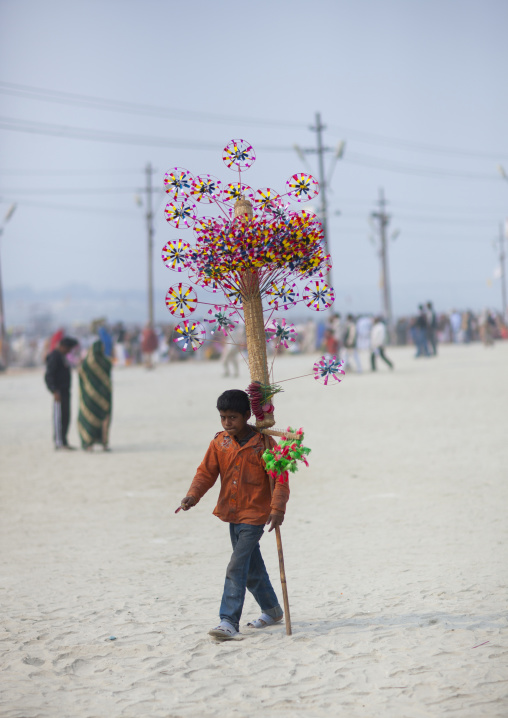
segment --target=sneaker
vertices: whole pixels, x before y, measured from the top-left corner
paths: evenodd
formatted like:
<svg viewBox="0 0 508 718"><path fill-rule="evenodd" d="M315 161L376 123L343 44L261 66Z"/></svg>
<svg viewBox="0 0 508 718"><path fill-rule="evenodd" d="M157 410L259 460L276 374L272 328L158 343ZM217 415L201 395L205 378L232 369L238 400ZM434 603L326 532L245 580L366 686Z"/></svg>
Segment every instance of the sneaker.
<svg viewBox="0 0 508 718"><path fill-rule="evenodd" d="M240 635L238 631L234 628L234 626L227 621L221 621L218 626L214 628L209 631L209 635L221 640L232 640L236 638Z"/></svg>
<svg viewBox="0 0 508 718"><path fill-rule="evenodd" d="M274 625L282 621L283 615L279 616L278 618L274 618L263 612L259 618L247 623L247 626L251 628L264 628L268 626Z"/></svg>

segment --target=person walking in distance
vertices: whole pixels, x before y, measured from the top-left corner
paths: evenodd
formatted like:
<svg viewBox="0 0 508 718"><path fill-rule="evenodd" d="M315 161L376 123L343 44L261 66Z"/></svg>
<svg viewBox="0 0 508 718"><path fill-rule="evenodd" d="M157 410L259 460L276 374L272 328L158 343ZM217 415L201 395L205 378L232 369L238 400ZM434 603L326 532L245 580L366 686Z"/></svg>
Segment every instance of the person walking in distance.
<svg viewBox="0 0 508 718"><path fill-rule="evenodd" d="M387 357L384 352L387 341L387 333L385 324L382 317L377 317L374 322L371 332L370 338L371 348L371 365L372 371L376 371L376 356L379 355L388 366L393 370L393 364Z"/></svg>
<svg viewBox="0 0 508 718"><path fill-rule="evenodd" d="M54 397L53 416L53 427L55 450L70 450L74 448L69 446L67 442L67 436L70 420L70 404L71 372L70 367L65 358L78 343L76 339L69 337L63 337L59 342L56 348L47 355L46 361L45 384Z"/></svg>
<svg viewBox="0 0 508 718"><path fill-rule="evenodd" d="M350 353L352 353L356 366L356 372L361 373L362 371L361 364L357 349L357 328L355 319L352 314L348 314L346 324L344 339L344 345L343 356L346 369L350 368Z"/></svg>
<svg viewBox="0 0 508 718"><path fill-rule="evenodd" d="M153 355L157 351L159 342L157 335L149 321L142 332L141 344L141 348L146 369L154 369Z"/></svg>

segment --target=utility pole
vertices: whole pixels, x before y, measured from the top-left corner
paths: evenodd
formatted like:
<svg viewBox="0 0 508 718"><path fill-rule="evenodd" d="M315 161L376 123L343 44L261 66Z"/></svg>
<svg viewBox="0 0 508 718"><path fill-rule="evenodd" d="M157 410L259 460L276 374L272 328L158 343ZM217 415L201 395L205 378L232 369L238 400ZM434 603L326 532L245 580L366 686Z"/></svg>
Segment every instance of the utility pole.
<svg viewBox="0 0 508 718"><path fill-rule="evenodd" d="M504 228L501 222L499 230L499 241L498 239L499 248L500 278L501 284L503 321L507 321L507 305L506 284L505 261L505 252L504 248L505 232L508 233L508 219Z"/></svg>
<svg viewBox="0 0 508 718"><path fill-rule="evenodd" d="M324 153L330 151L331 148L323 147L322 136L322 131L326 128L321 122L321 116L319 112L316 113L316 125L309 128L316 132L317 146L316 152L318 160L318 164L320 191L320 216L324 237L324 248L326 254L330 254L328 238L327 211L327 199L326 197L327 187L324 169ZM327 283L332 287L332 281L331 268L327 272Z"/></svg>
<svg viewBox="0 0 508 718"><path fill-rule="evenodd" d="M322 131L327 127L321 123L321 115L317 111L315 126L310 126L311 131L316 132L317 144L317 148L307 148L303 149L296 145L294 147L301 160L305 162L305 154L317 154L320 191L320 203L319 216L323 229L323 241L325 254L330 255L329 243L327 215L327 189L337 160L342 158L345 150L345 142L341 141L336 148L331 169L327 180L325 175L324 160L324 154L333 151L331 148L323 146ZM332 277L331 268L327 272L327 284L332 287Z"/></svg>
<svg viewBox="0 0 508 718"><path fill-rule="evenodd" d="M6 370L8 363L7 348L5 324L5 320L2 283L1 274L1 264L0 267L0 371ZM0 234L0 237L3 232L3 227Z"/></svg>
<svg viewBox="0 0 508 718"><path fill-rule="evenodd" d="M153 213L152 196L153 192L152 181L152 176L154 171L150 162L146 167L146 215L148 248L148 322L150 327L153 328L154 322L154 308L153 285L153 237L154 233L153 224Z"/></svg>
<svg viewBox="0 0 508 718"><path fill-rule="evenodd" d="M391 296L388 261L387 228L391 217L386 212L386 201L384 197L384 191L380 187L379 194L379 211L371 213L371 217L379 222L379 227L380 243L379 254L381 261L381 278L380 282L382 294L382 304L384 316L387 323L388 333L392 338L393 330L393 322L391 300Z"/></svg>
<svg viewBox="0 0 508 718"><path fill-rule="evenodd" d="M0 371L6 369L8 365L9 357L7 342L7 337L5 325L5 316L2 281L1 266L0 267ZM0 227L0 239L4 232L4 226L11 218L16 208L17 204L12 204L9 208L4 218L3 224Z"/></svg>

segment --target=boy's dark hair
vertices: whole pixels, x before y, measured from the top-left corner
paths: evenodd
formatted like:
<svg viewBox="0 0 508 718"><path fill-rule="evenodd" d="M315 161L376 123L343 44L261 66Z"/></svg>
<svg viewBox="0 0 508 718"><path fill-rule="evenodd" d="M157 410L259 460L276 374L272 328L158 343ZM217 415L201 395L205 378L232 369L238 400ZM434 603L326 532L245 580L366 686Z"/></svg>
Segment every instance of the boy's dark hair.
<svg viewBox="0 0 508 718"><path fill-rule="evenodd" d="M233 411L244 415L251 412L250 402L247 393L241 390L227 390L218 397L217 404L217 409L220 411Z"/></svg>
<svg viewBox="0 0 508 718"><path fill-rule="evenodd" d="M68 349L72 349L76 346L77 346L79 342L75 339L67 336L61 339L60 343L61 345L68 348Z"/></svg>

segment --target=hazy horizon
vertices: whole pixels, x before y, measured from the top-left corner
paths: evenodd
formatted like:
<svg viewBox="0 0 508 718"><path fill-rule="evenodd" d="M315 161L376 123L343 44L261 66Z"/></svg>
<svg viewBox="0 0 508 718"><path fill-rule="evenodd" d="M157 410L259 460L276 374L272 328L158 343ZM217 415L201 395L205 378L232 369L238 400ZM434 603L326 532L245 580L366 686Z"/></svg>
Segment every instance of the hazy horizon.
<svg viewBox="0 0 508 718"><path fill-rule="evenodd" d="M139 291L138 311L146 316L147 263L144 194L147 162L153 166L155 225L154 253L155 319L165 318L164 292L186 276L169 272L159 259L162 246L171 239L194 240L191 230L176 231L164 221L163 173L176 165L229 180L234 176L222 162L222 148L231 138L246 137L256 149L257 161L242 179L254 188L270 186L280 192L291 173L304 170L318 176L315 152L300 159L292 146L316 148L315 113L320 112L324 124L325 172L331 175L328 202L336 312L382 311L376 231L369 219L383 187L391 220L389 258L394 316L414 313L418 303L431 299L438 309L501 307L498 252L492 247L508 214L508 185L496 168L508 164L506 71L508 6L503 0L437 2L319 0L311 5L298 0L239 6L229 0L184 5L174 2L125 0L122 4L22 0L0 5L0 224L12 202L17 209L5 225L0 247L6 322L11 327L18 311L9 298L17 288L30 287L36 293L82 282L95 291ZM345 153L332 170L334 148L345 140Z"/></svg>

